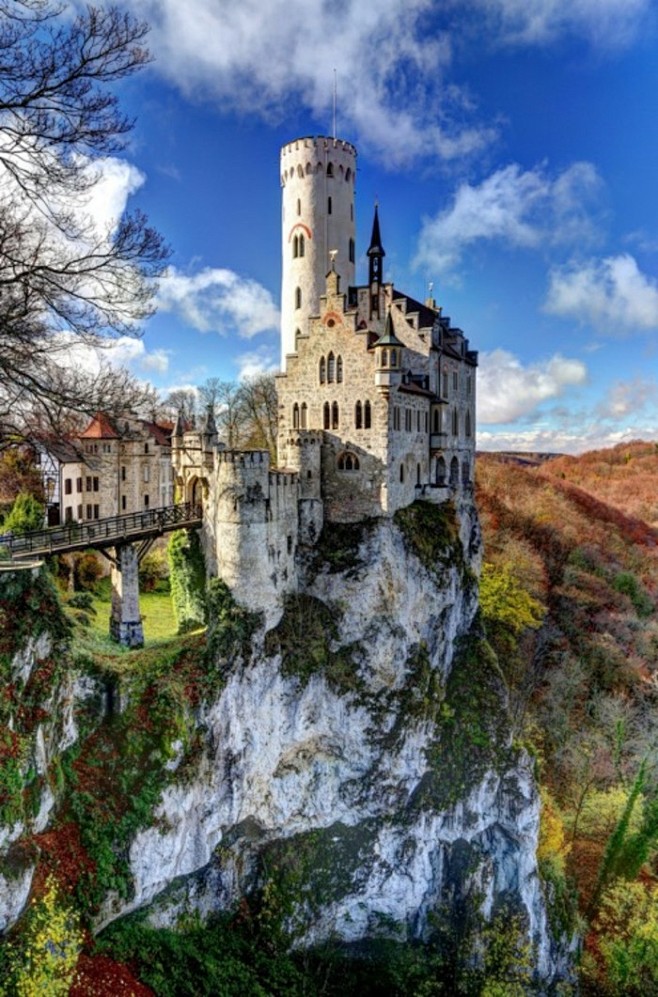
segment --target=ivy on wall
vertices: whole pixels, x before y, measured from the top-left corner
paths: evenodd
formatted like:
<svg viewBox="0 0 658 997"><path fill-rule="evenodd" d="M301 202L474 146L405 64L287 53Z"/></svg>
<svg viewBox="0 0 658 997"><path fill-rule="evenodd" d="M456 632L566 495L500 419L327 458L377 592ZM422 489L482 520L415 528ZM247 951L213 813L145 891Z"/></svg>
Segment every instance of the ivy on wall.
<svg viewBox="0 0 658 997"><path fill-rule="evenodd" d="M183 633L204 625L206 617L205 606L206 573L204 560L198 533L194 531L179 530L171 534L168 546L171 594L179 633Z"/></svg>

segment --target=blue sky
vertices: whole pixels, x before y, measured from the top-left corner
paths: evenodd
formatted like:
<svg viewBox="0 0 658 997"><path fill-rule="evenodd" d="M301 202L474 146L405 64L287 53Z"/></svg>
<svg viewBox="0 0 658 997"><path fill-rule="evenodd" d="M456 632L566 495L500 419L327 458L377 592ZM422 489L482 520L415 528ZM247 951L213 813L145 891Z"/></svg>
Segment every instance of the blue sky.
<svg viewBox="0 0 658 997"><path fill-rule="evenodd" d="M579 451L634 438L658 437L658 18L653 0L343 0L131 0L130 9L150 22L153 65L122 87L122 101L138 120L122 162L107 161L106 193L115 204L142 208L172 246L171 268L159 291L159 308L139 343L119 342L114 355L162 390L198 384L210 377L231 379L276 367L279 359L280 231L279 147L299 135L331 134L334 70L337 84L337 134L355 143L359 152L356 195L358 280L363 280L374 199L379 199L386 275L412 296L424 297L431 280L436 300L480 352L478 427L479 447Z"/></svg>

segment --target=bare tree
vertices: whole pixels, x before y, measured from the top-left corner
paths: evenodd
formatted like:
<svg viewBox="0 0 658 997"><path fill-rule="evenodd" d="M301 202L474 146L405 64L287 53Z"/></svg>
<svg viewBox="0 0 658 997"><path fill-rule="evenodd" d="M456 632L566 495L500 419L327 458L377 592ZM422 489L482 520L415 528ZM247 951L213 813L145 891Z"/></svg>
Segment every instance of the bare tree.
<svg viewBox="0 0 658 997"><path fill-rule="evenodd" d="M151 313L155 278L162 272L168 253L161 239L139 212L127 213L102 232L86 209L87 200L102 178L102 157L119 152L133 123L120 110L111 85L137 71L150 60L144 42L148 26L116 8L87 8L72 20L61 17L61 8L51 0L0 0L0 431L16 430L32 405L43 410L65 407L91 412L107 404L113 368L101 362L99 374L83 375L71 365L71 343L102 346L112 334L134 333L139 323ZM139 393L137 383L119 374L117 387L128 392L127 405L132 407Z"/></svg>
<svg viewBox="0 0 658 997"><path fill-rule="evenodd" d="M270 374L262 374L242 382L240 386L240 400L242 412L242 420L246 435L245 444L249 447L268 449L274 461L276 458L276 450L278 419L278 404L274 377Z"/></svg>

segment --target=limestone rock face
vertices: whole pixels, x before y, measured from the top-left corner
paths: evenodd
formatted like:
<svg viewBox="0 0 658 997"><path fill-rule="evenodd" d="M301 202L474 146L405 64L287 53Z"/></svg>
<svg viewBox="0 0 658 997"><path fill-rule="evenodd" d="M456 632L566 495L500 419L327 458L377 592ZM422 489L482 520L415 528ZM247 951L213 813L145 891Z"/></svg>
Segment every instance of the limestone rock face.
<svg viewBox="0 0 658 997"><path fill-rule="evenodd" d="M428 548L425 535L414 537L414 521L382 520L356 528L337 547L310 552L303 571L303 591L287 600L279 625L255 636L249 653L218 664L227 671L221 694L198 718L206 739L195 773L165 790L153 827L138 834L129 850L135 893L129 904L110 897L98 920L99 927L126 911L150 904L153 924L172 924L182 911L227 909L274 870L282 889L292 857L304 881L290 926L298 944L311 944L330 937L351 941L381 934L402 938L427 937L430 916L448 904L470 899L487 919L503 900L517 910L533 947L538 974L548 979L558 971L559 951L550 934L536 858L540 805L527 755L511 748L505 710L505 693L498 669L474 627L480 547L479 525L473 507L466 500L457 511L456 528Z"/></svg>

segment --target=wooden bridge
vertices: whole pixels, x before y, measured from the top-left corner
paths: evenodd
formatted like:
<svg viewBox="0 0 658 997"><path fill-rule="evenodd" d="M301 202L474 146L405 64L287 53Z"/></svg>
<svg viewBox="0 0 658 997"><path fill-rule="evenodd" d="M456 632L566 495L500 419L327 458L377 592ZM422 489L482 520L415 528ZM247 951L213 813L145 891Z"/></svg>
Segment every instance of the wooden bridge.
<svg viewBox="0 0 658 997"><path fill-rule="evenodd" d="M138 512L81 523L74 522L47 529L0 537L0 557L4 552L12 560L30 559L92 548L100 551L127 543L151 540L165 533L180 529L200 527L202 522L202 508L189 502L175 505L145 510Z"/></svg>
<svg viewBox="0 0 658 997"><path fill-rule="evenodd" d="M0 536L0 565L4 570L19 569L46 556L90 549L98 550L111 561L112 603L110 622L110 635L120 643L129 647L140 647L144 642L142 621L139 610L139 562L157 537L174 530L199 528L202 524L202 507L191 503L181 503L171 506L143 510L138 512L81 523L73 522L57 527L14 535Z"/></svg>

